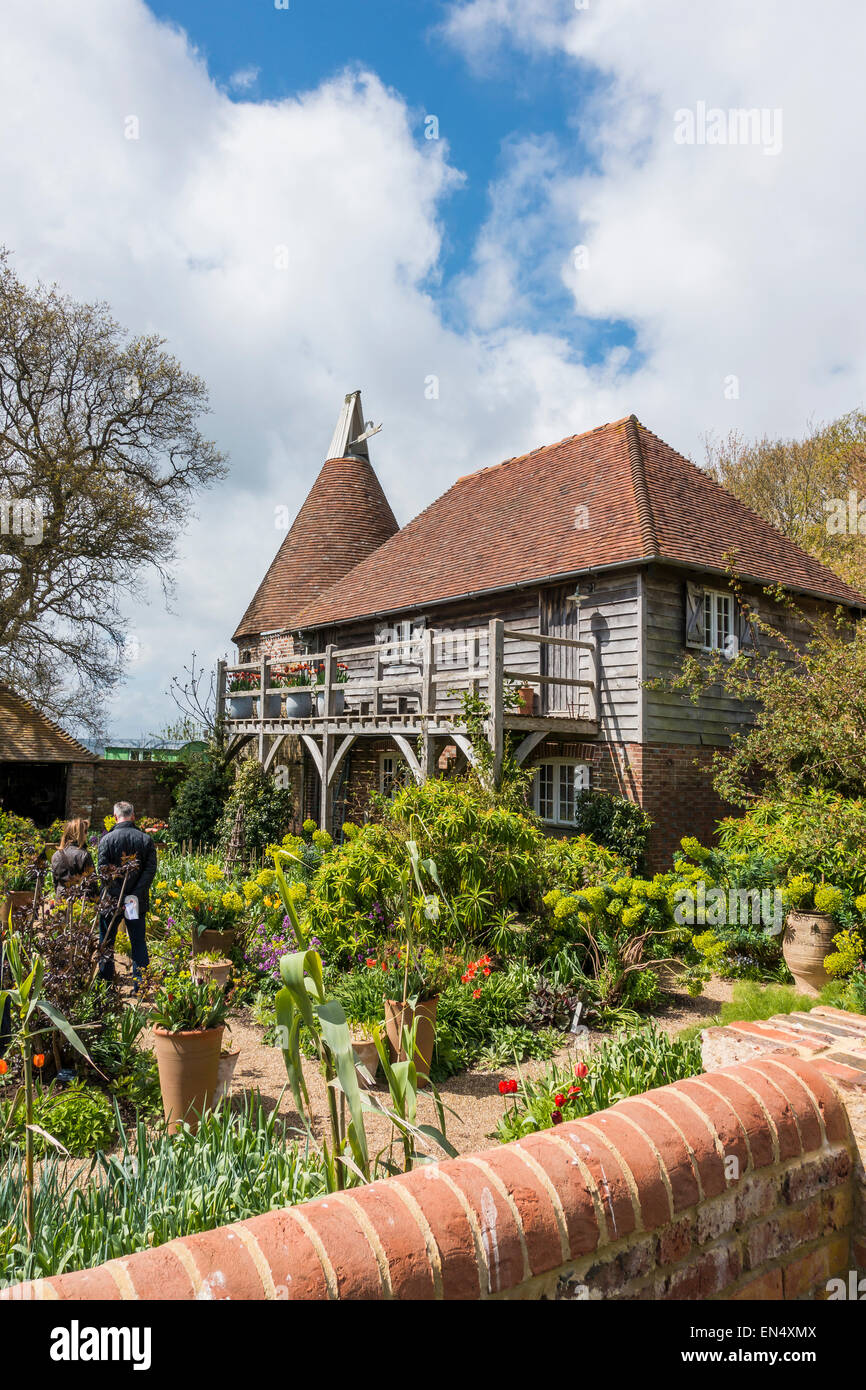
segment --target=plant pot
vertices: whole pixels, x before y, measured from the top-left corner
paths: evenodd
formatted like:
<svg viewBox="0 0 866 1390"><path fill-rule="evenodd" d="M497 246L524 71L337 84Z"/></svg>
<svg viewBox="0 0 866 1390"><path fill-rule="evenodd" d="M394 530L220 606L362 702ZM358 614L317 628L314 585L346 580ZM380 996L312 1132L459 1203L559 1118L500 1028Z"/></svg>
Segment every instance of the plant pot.
<svg viewBox="0 0 866 1390"><path fill-rule="evenodd" d="M824 957L832 950L832 938L840 929L831 915L814 912L790 911L787 916L783 938L783 956L799 990L811 996L816 996L824 986L831 981L823 965Z"/></svg>
<svg viewBox="0 0 866 1390"><path fill-rule="evenodd" d="M385 1023L392 1061L407 1061L406 1053L401 1046L404 1026L411 1028L414 1020L417 1016L418 1023L415 1041L416 1054L414 1059L418 1073L419 1088L429 1085L429 1072L435 1045L435 1026L438 997L427 1000L419 1001L414 1011L408 1004L403 1007L399 1001L385 999Z"/></svg>
<svg viewBox="0 0 866 1390"><path fill-rule="evenodd" d="M308 718L311 714L311 690L302 688L288 688L284 696L286 718Z"/></svg>
<svg viewBox="0 0 866 1390"><path fill-rule="evenodd" d="M379 1057L376 1046L375 1041L367 1035L352 1035L352 1043L355 1061L364 1067L371 1075L373 1082L367 1082L363 1077L359 1077L359 1081L362 1087L369 1089L375 1080L379 1064Z"/></svg>
<svg viewBox="0 0 866 1390"><path fill-rule="evenodd" d="M216 1086L214 1090L211 1104L213 1109L221 1100L230 1098L234 1073L240 1052L239 1048L232 1052L223 1054L219 1057L219 1062Z"/></svg>
<svg viewBox="0 0 866 1390"><path fill-rule="evenodd" d="M535 691L533 686L525 685L519 688L518 693L519 704L518 709L518 714L532 716L534 712L535 696Z"/></svg>
<svg viewBox="0 0 866 1390"><path fill-rule="evenodd" d="M13 911L29 910L32 906L34 895L34 890L10 890L6 895L0 910L0 926L5 929L10 924L10 916Z"/></svg>
<svg viewBox="0 0 866 1390"><path fill-rule="evenodd" d="M213 982L223 989L228 982L232 968L231 962L227 960L218 962L197 962L194 955L190 962L190 976L199 983Z"/></svg>
<svg viewBox="0 0 866 1390"><path fill-rule="evenodd" d="M224 1025L208 1030L169 1032L158 1027L153 1028L154 1049L156 1053L164 1111L169 1133L175 1133L184 1119L196 1133L200 1117L209 1106L217 1083Z"/></svg>
<svg viewBox="0 0 866 1390"><path fill-rule="evenodd" d="M231 695L227 698L230 709L230 713L229 717L237 719L248 719L253 717L254 713L254 697L249 695Z"/></svg>
<svg viewBox="0 0 866 1390"><path fill-rule="evenodd" d="M192 946L193 954L212 951L227 955L233 948L236 935L236 929L221 931L206 929L199 933L194 925L192 935Z"/></svg>
<svg viewBox="0 0 866 1390"><path fill-rule="evenodd" d="M334 713L338 715L343 713L345 708L345 691L339 688L334 691ZM316 705L319 716L323 716L325 712L325 696L323 690L319 690L316 695Z"/></svg>
<svg viewBox="0 0 866 1390"><path fill-rule="evenodd" d="M279 694L269 694L264 697L264 718L277 719L281 717L282 696Z"/></svg>

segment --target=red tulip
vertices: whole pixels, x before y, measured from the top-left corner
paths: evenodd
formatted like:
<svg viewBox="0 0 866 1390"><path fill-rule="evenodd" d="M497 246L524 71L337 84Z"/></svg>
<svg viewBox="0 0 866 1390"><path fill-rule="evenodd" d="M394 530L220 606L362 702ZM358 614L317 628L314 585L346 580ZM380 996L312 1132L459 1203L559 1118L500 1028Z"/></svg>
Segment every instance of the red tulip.
<svg viewBox="0 0 866 1390"><path fill-rule="evenodd" d="M556 1125L563 1123L563 1115L559 1109L555 1109L552 1113L551 1119L553 1124Z"/></svg>
<svg viewBox="0 0 866 1390"><path fill-rule="evenodd" d="M34 1054L32 1059L34 1067L41 1069L44 1065L45 1059L45 1055L41 1053Z"/></svg>
<svg viewBox="0 0 866 1390"><path fill-rule="evenodd" d="M562 1093L557 1093L554 1098L554 1105L558 1108L562 1107L566 1102L566 1098Z"/></svg>
<svg viewBox="0 0 866 1390"><path fill-rule="evenodd" d="M499 1086L499 1093L502 1095L508 1094L510 1089L508 1081L500 1081Z"/></svg>
<svg viewBox="0 0 866 1390"><path fill-rule="evenodd" d="M585 1078L588 1074L588 1067L584 1062L580 1062L575 1065L574 1070L574 1075L580 1079Z"/></svg>

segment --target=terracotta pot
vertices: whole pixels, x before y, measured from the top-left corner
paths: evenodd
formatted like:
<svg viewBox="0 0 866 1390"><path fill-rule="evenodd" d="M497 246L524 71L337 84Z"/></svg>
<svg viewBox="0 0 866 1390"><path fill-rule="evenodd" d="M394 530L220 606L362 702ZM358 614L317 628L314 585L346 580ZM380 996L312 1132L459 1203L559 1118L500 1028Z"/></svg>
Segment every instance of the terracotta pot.
<svg viewBox="0 0 866 1390"><path fill-rule="evenodd" d="M213 1093L212 1102L212 1108L216 1106L220 1100L230 1098L234 1072L240 1053L240 1049L220 1055L217 1078L217 1083Z"/></svg>
<svg viewBox="0 0 866 1390"><path fill-rule="evenodd" d="M823 965L824 958L832 949L832 938L840 929L831 915L814 912L790 911L787 916L783 940L783 956L799 990L811 996L816 996L824 986L831 981Z"/></svg>
<svg viewBox="0 0 866 1390"><path fill-rule="evenodd" d="M416 1016L418 1023L415 1041L416 1049L415 1063L419 1076L419 1088L429 1084L429 1071L435 1047L435 1026L438 997L420 1002L414 1012L408 1004L404 1008L399 1001L385 999L385 1015L386 1029L392 1061L406 1061L406 1054L401 1045L404 1026L410 1028Z"/></svg>
<svg viewBox="0 0 866 1390"><path fill-rule="evenodd" d="M197 961L194 955L190 962L190 974L193 979L200 983L211 981L222 988L227 984L232 970L232 965L230 961L211 962Z"/></svg>
<svg viewBox="0 0 866 1390"><path fill-rule="evenodd" d="M169 1133L175 1133L184 1119L196 1133L200 1117L209 1106L217 1083L224 1025L208 1030L169 1032L158 1027L153 1028L154 1047L157 1059L164 1111Z"/></svg>
<svg viewBox="0 0 866 1390"><path fill-rule="evenodd" d="M192 939L192 950L194 955L203 952L215 951L225 955L229 953L234 945L237 930L231 929L220 931L206 929L200 933L193 926Z"/></svg>
<svg viewBox="0 0 866 1390"><path fill-rule="evenodd" d="M368 1071L375 1082L379 1064L379 1058L375 1042L367 1035L352 1035L352 1042L355 1061L361 1065ZM359 1081L362 1087L369 1089L373 1083L366 1081L363 1077L359 1077Z"/></svg>
<svg viewBox="0 0 866 1390"><path fill-rule="evenodd" d="M532 715L534 712L535 692L533 687L527 685L519 688L518 694L519 702L519 713L523 715Z"/></svg>
<svg viewBox="0 0 866 1390"><path fill-rule="evenodd" d="M27 911L32 907L34 892L30 890L12 890L7 893L0 910L0 926L5 928L9 925L11 911Z"/></svg>

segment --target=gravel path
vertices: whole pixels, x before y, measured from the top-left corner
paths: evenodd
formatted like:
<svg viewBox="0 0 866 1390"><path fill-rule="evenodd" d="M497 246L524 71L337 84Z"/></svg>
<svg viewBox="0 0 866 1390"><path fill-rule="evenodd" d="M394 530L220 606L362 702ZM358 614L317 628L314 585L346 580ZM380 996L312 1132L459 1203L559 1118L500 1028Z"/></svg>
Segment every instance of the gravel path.
<svg viewBox="0 0 866 1390"><path fill-rule="evenodd" d="M471 1153L491 1146L493 1132L503 1111L504 1102L498 1091L498 1082L513 1074L513 1066L495 1071L470 1070L450 1078L439 1086L439 1093L446 1108L446 1131L449 1141L459 1153ZM277 1103L290 1129L302 1127L286 1082L284 1062L280 1050L262 1044L263 1029L241 1013L230 1018L232 1043L241 1049L234 1077L233 1093L236 1101L246 1092L258 1091L268 1110ZM655 1018L664 1031L672 1035L692 1023L712 1021L722 1002L731 999L732 983L713 978L703 995L694 1000L685 994L671 994L669 1006ZM326 1087L315 1063L304 1060L304 1073L316 1117L324 1117L327 1112ZM389 1144L393 1128L382 1116L367 1115L367 1128L371 1149L376 1151ZM419 1123L438 1124L433 1099L423 1093L419 1098ZM526 1062L520 1072L530 1077L541 1075L548 1064L541 1062ZM591 1051L605 1035L592 1031L580 1044L581 1051ZM389 1101L387 1086L379 1083L371 1094L385 1106ZM571 1048L564 1046L556 1055L558 1060L567 1060ZM321 1133L321 1126L314 1126L314 1132ZM430 1149L441 1157L441 1149Z"/></svg>

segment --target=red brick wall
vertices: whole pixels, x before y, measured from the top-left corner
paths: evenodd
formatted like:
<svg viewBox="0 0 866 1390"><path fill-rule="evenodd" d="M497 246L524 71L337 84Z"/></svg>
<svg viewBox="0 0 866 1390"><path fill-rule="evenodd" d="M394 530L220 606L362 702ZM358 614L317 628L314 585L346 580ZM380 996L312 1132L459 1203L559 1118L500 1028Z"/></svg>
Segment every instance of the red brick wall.
<svg viewBox="0 0 866 1390"><path fill-rule="evenodd" d="M164 819L169 815L172 799L170 789L158 777L159 765L155 763L117 760L101 760L95 763L70 765L67 778L66 813L67 818L83 815L88 817L95 826L111 813L117 800L129 800L134 806L137 814Z"/></svg>
<svg viewBox="0 0 866 1390"><path fill-rule="evenodd" d="M522 1299L595 1300L799 1299L825 1295L829 1278L846 1278L851 1266L856 1146L842 1096L828 1075L811 1062L789 1057L760 1059L712 1072L620 1102L606 1111L508 1144L184 1239L97 1267L3 1290L0 1299L16 1299L451 1300Z"/></svg>

